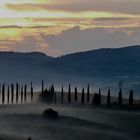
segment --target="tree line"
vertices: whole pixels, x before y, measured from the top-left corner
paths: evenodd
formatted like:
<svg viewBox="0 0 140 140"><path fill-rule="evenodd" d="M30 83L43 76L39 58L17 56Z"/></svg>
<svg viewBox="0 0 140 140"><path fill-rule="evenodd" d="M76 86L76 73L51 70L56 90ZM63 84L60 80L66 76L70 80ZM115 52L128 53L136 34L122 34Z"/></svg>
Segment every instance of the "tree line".
<svg viewBox="0 0 140 140"><path fill-rule="evenodd" d="M79 94L77 87L74 88L74 92L72 92L71 84L69 84L67 92L64 92L64 87L62 86L60 94L60 97L58 97L53 84L47 89L48 88L44 88L44 82L42 79L41 95L42 99L48 102L54 102L56 103L59 99L57 98L60 98L61 103L62 103L66 102L70 104L70 103L75 102L75 103L80 101L81 104L89 103L90 104L97 105L101 105L102 103L102 97L101 88L97 93L91 94L90 92L90 88L88 84L86 90L83 87L82 90ZM19 83L8 85L8 86L4 83L0 85L0 96L2 103L3 104L8 103L6 104L13 103L26 103L27 101L27 92L29 95L30 93L30 101L32 102L34 98L34 91L32 81L30 85L30 86L27 87L27 84L21 86ZM129 106L133 106L134 103L134 99L133 90L130 90L128 102ZM123 105L123 98L122 89L120 89L118 95L118 100L117 104L121 106ZM109 89L107 94L106 103L109 107L112 103L111 102L111 93L110 89ZM30 92L28 93L27 88L30 89Z"/></svg>
<svg viewBox="0 0 140 140"><path fill-rule="evenodd" d="M6 104L12 103L10 104L17 103L21 103L25 102L23 103L27 102L27 85L25 84L24 86L17 83L15 85L13 84L6 86L6 84L4 83L0 85L0 96L2 103L3 104L8 103ZM30 90L30 95L31 101L33 101L33 97L34 93L32 83L31 81Z"/></svg>
<svg viewBox="0 0 140 140"><path fill-rule="evenodd" d="M90 91L90 89L89 84L87 87L86 92L84 88L82 88L82 92L80 93L78 93L77 87L74 88L74 92L72 93L71 89L71 85L69 83L68 90L69 91L65 92L65 101L64 98L64 87L62 86L60 94L60 97L56 96L57 92L56 94L53 83L48 89L44 89L44 82L42 82L42 88L41 95L43 100L50 102L57 102L57 100L60 100L56 98L60 98L61 103L62 103L66 102L70 104L71 103L74 101L75 102L81 101L80 102L82 103L80 104L90 103L96 105L100 105L102 104L102 100L101 89L99 89L98 93L91 94ZM122 89L120 89L118 95L118 99L117 104L121 106L123 105L123 98ZM129 106L132 106L134 103L133 90L130 90L128 102ZM111 90L109 89L107 94L106 103L109 107L111 104ZM73 95L73 99L72 97Z"/></svg>

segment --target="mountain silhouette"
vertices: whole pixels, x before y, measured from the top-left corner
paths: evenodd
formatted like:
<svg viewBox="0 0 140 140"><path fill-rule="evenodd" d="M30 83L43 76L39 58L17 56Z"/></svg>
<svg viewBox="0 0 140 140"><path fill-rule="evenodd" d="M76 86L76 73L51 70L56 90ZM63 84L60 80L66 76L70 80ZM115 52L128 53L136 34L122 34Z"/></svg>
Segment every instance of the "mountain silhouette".
<svg viewBox="0 0 140 140"><path fill-rule="evenodd" d="M48 82L59 81L65 82L65 80L73 79L77 79L80 77L88 78L92 80L94 78L103 78L130 77L135 77L139 78L140 76L140 47L138 44L137 46L133 46L121 48L109 49L111 48L104 49L100 49L83 52L75 53L66 55L56 58L50 57L42 53L36 52L28 53L6 52L0 52L0 82L7 81L5 82L19 81L23 82L36 80L35 81L40 81L45 78Z"/></svg>
<svg viewBox="0 0 140 140"><path fill-rule="evenodd" d="M85 52L76 53L63 56L54 60L53 61L53 67L57 67L58 68L56 69L61 71L59 72L79 75L92 76L127 76L125 75L131 76L136 75L140 75L140 46L133 46L129 47L113 49L101 49L93 50Z"/></svg>

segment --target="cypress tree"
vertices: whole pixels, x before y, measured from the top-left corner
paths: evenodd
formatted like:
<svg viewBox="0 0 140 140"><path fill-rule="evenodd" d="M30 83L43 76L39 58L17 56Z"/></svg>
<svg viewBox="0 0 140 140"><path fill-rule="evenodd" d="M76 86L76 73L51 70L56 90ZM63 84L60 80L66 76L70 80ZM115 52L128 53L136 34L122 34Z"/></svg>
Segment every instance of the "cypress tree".
<svg viewBox="0 0 140 140"><path fill-rule="evenodd" d="M26 103L27 99L27 85L25 85L24 88L24 100Z"/></svg>
<svg viewBox="0 0 140 140"><path fill-rule="evenodd" d="M2 104L4 104L5 100L5 84L3 84L2 89Z"/></svg>
<svg viewBox="0 0 140 140"><path fill-rule="evenodd" d="M33 101L33 90L32 81L31 84L31 101Z"/></svg>
<svg viewBox="0 0 140 140"><path fill-rule="evenodd" d="M64 97L64 92L63 87L62 85L61 96L61 103L63 103Z"/></svg>
<svg viewBox="0 0 140 140"><path fill-rule="evenodd" d="M55 91L54 93L54 98L55 104L57 101L57 95Z"/></svg>
<svg viewBox="0 0 140 140"><path fill-rule="evenodd" d="M99 105L101 105L101 89L99 87Z"/></svg>
<svg viewBox="0 0 140 140"><path fill-rule="evenodd" d="M19 94L21 89L19 88L21 88L19 84L18 87L18 92Z"/></svg>
<svg viewBox="0 0 140 140"><path fill-rule="evenodd" d="M71 85L69 83L68 95L68 103L71 103Z"/></svg>
<svg viewBox="0 0 140 140"><path fill-rule="evenodd" d="M11 84L11 103L15 102L14 101L14 84Z"/></svg>
<svg viewBox="0 0 140 140"><path fill-rule="evenodd" d="M1 87L2 88L0 83L0 98L1 96L1 91L2 93L1 89L2 91Z"/></svg>
<svg viewBox="0 0 140 140"><path fill-rule="evenodd" d="M121 105L122 105L122 90L120 88L118 99L118 104Z"/></svg>
<svg viewBox="0 0 140 140"><path fill-rule="evenodd" d="M110 106L110 90L108 90L107 101L107 105Z"/></svg>
<svg viewBox="0 0 140 140"><path fill-rule="evenodd" d="M81 103L84 104L85 100L85 98L84 87L82 90L81 99Z"/></svg>
<svg viewBox="0 0 140 140"><path fill-rule="evenodd" d="M54 87L53 83L50 89L51 91L51 96L52 96L55 102L56 102L57 98L56 100L56 95Z"/></svg>
<svg viewBox="0 0 140 140"><path fill-rule="evenodd" d="M44 81L42 79L42 90L41 93L43 97L44 87Z"/></svg>
<svg viewBox="0 0 140 140"><path fill-rule="evenodd" d="M9 105L10 93L9 87L8 85L7 96L7 102Z"/></svg>
<svg viewBox="0 0 140 140"><path fill-rule="evenodd" d="M52 94L54 94L55 90L54 89L54 85L52 83L51 89L50 89Z"/></svg>
<svg viewBox="0 0 140 140"><path fill-rule="evenodd" d="M19 89L18 90L19 87L17 82L16 85L16 104L18 101Z"/></svg>
<svg viewBox="0 0 140 140"><path fill-rule="evenodd" d="M76 103L78 99L77 88L78 87L75 87L75 96L74 97Z"/></svg>
<svg viewBox="0 0 140 140"><path fill-rule="evenodd" d="M129 106L132 106L133 104L133 90L130 91L129 100Z"/></svg>
<svg viewBox="0 0 140 140"><path fill-rule="evenodd" d="M23 101L23 86L21 86L21 104Z"/></svg>
<svg viewBox="0 0 140 140"><path fill-rule="evenodd" d="M87 87L87 102L91 101L90 100L90 95L89 84Z"/></svg>

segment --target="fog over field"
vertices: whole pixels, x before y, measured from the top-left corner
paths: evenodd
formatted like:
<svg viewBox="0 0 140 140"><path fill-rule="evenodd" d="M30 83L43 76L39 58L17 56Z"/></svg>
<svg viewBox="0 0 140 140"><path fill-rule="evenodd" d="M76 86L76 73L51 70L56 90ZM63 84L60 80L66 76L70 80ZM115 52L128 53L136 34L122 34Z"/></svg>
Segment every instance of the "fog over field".
<svg viewBox="0 0 140 140"><path fill-rule="evenodd" d="M140 127L139 123L140 112L130 112L118 110L118 111L109 110L91 107L79 106L67 105L69 106L61 105L48 105L39 103L41 104L20 105L2 106L0 112L0 119L2 120L0 123L0 131L1 129L0 136L4 139L16 139L26 139L30 136L34 140L46 140L44 139L52 140L59 139L57 140L67 139L71 140L72 139L76 140L77 139L81 139L85 140L86 139L90 140L94 138L96 140L104 139L109 140L130 140L132 139L137 140L140 138L139 131ZM49 108L49 107L53 108L59 112L60 118L58 121L52 121L46 120L42 117L42 113L44 109Z"/></svg>
<svg viewBox="0 0 140 140"><path fill-rule="evenodd" d="M78 93L78 102L73 101L74 94L72 94L72 99L71 103L67 103L67 94L69 93L64 93L64 102L62 103L60 99L60 95L61 94L57 93L57 102L48 103L43 101L39 98L40 93L34 93L34 100L31 102L30 91L27 95L27 101L22 103L21 104L20 99L17 104L14 97L14 104L10 103L11 104L4 103L6 104L1 104L0 109L0 139L9 140L19 140L17 139L26 140L30 137L34 140L61 140L66 139L70 140L74 139L75 140L79 139L86 140L92 140L93 138L96 140L103 140L101 139L110 140L139 140L140 136L139 132L140 126L140 119L139 121L140 114L140 110L128 110L112 104L115 107L108 107L105 105L107 100L103 95L101 100L103 105L99 106L93 105L91 103L91 99L89 103L85 102L85 104L81 104L80 97L81 93ZM51 120L44 118L43 114L44 110L50 108L51 108L57 111L59 116L58 120ZM118 98L111 98L111 103L117 102ZM126 102L124 98L122 103ZM134 101L135 104L139 102ZM90 98L94 96L92 94Z"/></svg>

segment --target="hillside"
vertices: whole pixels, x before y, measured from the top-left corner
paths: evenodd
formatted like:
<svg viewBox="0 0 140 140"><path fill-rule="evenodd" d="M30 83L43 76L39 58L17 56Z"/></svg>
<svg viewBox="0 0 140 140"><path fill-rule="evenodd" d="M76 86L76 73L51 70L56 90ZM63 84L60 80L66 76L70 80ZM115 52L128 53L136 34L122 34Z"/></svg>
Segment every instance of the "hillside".
<svg viewBox="0 0 140 140"><path fill-rule="evenodd" d="M4 52L0 52L0 72L1 82L5 81L8 82L16 81L27 82L31 81L40 82L43 78L49 83L53 82L60 83L76 81L80 84L79 81L87 83L99 78L104 79L113 79L117 81L125 79L133 81L139 81L140 77L140 46L130 46L130 47L111 49L100 49L83 52L76 53L63 56L57 58L53 58L46 55L38 52L26 53ZM83 81L80 80L83 79Z"/></svg>

